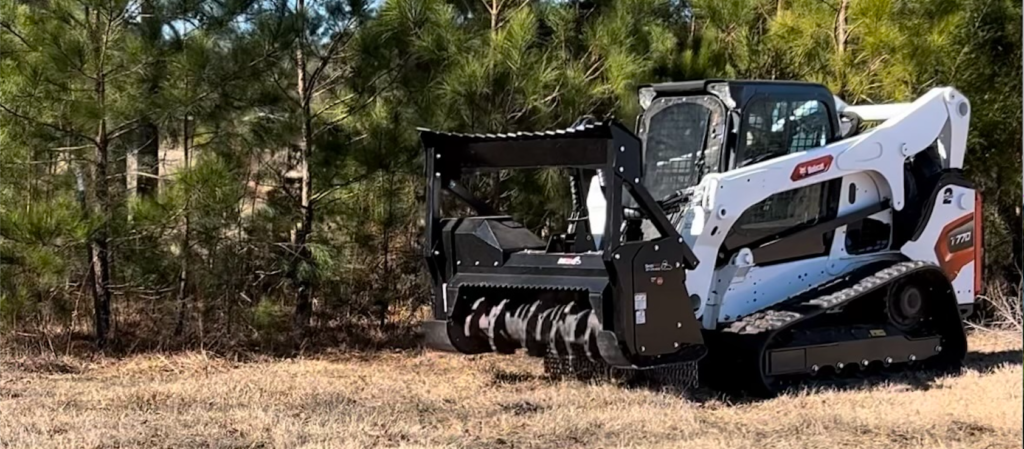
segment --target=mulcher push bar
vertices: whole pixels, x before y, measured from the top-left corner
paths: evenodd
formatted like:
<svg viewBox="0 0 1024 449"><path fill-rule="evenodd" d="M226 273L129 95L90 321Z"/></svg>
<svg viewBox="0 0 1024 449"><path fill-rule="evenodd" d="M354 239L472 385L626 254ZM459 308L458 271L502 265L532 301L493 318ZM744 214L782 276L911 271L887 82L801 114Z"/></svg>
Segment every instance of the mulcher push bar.
<svg viewBox="0 0 1024 449"><path fill-rule="evenodd" d="M434 285L434 321L427 324L442 332L443 345L465 353L514 350L517 346L529 349L531 336L549 335L554 340L582 344L588 355L615 366L640 368L702 357L706 349L685 286L685 270L694 268L699 262L643 184L641 141L619 122L591 123L564 130L533 133L470 135L418 129L425 149L426 213L424 254ZM507 216L499 216L494 207L475 197L458 182L464 173L492 170L545 168L550 167L575 168L571 181L576 192L586 192L585 184L597 170L603 174L607 216L600 248L545 242ZM555 336L560 331L534 317L536 306L574 308L565 301L589 304L587 312L595 315L600 329L577 338ZM640 211L659 233L653 240L622 242L624 189L634 198ZM477 217L441 218L441 191L447 191L475 209ZM483 296L502 296L504 302L487 312L480 306ZM573 292L582 300L550 299L549 292ZM576 234L591 243L593 238L583 218ZM585 205L574 204L580 214L585 218ZM495 331L495 322L504 327Z"/></svg>

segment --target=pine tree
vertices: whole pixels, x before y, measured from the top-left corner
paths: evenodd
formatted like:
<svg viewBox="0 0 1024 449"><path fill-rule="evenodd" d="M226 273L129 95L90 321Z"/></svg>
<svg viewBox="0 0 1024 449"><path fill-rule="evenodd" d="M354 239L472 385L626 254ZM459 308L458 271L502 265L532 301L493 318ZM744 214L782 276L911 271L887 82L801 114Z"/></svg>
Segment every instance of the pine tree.
<svg viewBox="0 0 1024 449"><path fill-rule="evenodd" d="M149 62L136 31L140 4L126 0L69 2L58 1L15 6L6 17L13 17L7 30L15 39L5 39L5 45L10 45L4 76L22 80L16 90L5 92L0 108L9 118L28 126L47 129L68 140L73 164L80 164L86 177L84 196L86 220L97 223L90 235L87 254L90 270L88 278L93 297L95 335L99 346L105 346L111 327L111 231L119 209L112 190L116 173L111 156L115 146L138 127L147 103L141 84L143 71Z"/></svg>

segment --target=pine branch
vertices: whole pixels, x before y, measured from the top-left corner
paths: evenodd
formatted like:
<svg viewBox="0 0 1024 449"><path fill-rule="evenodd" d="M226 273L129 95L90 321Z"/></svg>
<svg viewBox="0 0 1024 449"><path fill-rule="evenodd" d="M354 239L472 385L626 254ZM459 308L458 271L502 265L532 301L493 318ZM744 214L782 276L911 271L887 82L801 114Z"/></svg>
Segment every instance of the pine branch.
<svg viewBox="0 0 1024 449"><path fill-rule="evenodd" d="M116 78L123 75L139 71L144 68L148 65L152 63L152 61L146 61L141 63L130 69L125 69L126 66L123 64L119 64L107 72L106 78L108 81Z"/></svg>
<svg viewBox="0 0 1024 449"><path fill-rule="evenodd" d="M91 148L92 144L88 145L84 145L67 147L59 147L51 148L51 151L60 152L72 152L85 149Z"/></svg>
<svg viewBox="0 0 1024 449"><path fill-rule="evenodd" d="M980 34L979 30L981 27L981 22L991 5L991 1L986 1L983 7L979 13L977 13L978 17L971 28L969 35L975 36ZM951 69L950 79L956 80L959 69L964 57L967 55L968 51L971 47L970 45L965 45L958 55Z"/></svg>
<svg viewBox="0 0 1024 449"><path fill-rule="evenodd" d="M85 70L84 64L76 64L74 59L69 56L60 45L54 45L53 47L64 59L67 63L74 71L78 73L87 79L94 82L98 79L93 76L86 73Z"/></svg>
<svg viewBox="0 0 1024 449"><path fill-rule="evenodd" d="M360 112L371 104L383 92L397 81L398 77L395 76L384 86L376 90L373 94L369 96L365 102L342 116L333 120L329 121L322 127L313 133L314 136L346 120L353 115ZM408 56L401 61L389 70L383 72L370 81L369 85L372 86L385 76L393 74L409 60L412 56Z"/></svg>
<svg viewBox="0 0 1024 449"><path fill-rule="evenodd" d="M828 0L816 0L820 3L828 7L834 11L832 12L838 13L839 9L835 6L828 2Z"/></svg>
<svg viewBox="0 0 1024 449"><path fill-rule="evenodd" d="M134 119L120 125L116 127L112 130L108 132L108 140L112 141L120 137L125 134L133 131L137 129L142 126L141 119Z"/></svg>
<svg viewBox="0 0 1024 449"><path fill-rule="evenodd" d="M301 108L301 103L292 97L292 91L281 84L280 77L275 73L272 79L275 85L283 95L283 97L293 104L296 108Z"/></svg>
<svg viewBox="0 0 1024 449"><path fill-rule="evenodd" d="M66 25L75 26L81 28L87 28L86 24L82 22L76 17L72 14L65 13L57 16L59 21ZM81 0L78 0L76 3L81 7L86 10L91 7L91 5Z"/></svg>
<svg viewBox="0 0 1024 449"><path fill-rule="evenodd" d="M313 114L312 114L311 118L315 119L325 112L346 102L350 100L355 97L355 94L350 94L323 107Z"/></svg>
<svg viewBox="0 0 1024 449"><path fill-rule="evenodd" d="M335 82L340 78L350 74L347 70L337 70L327 79L320 84L322 87L317 90L313 93L313 97L317 97L330 90L335 86Z"/></svg>
<svg viewBox="0 0 1024 449"><path fill-rule="evenodd" d="M371 175L371 173L367 172L338 184L334 184L312 196L310 203L312 204L316 204L325 197L338 190L345 188L363 181Z"/></svg>
<svg viewBox="0 0 1024 449"><path fill-rule="evenodd" d="M30 44L26 38L16 31L12 25L4 21L0 20L0 27L6 30L16 37L27 47L31 50L35 51L37 49L32 45Z"/></svg>
<svg viewBox="0 0 1024 449"><path fill-rule="evenodd" d="M348 44L351 40L352 35L347 39L340 39L346 35L342 32L337 32L336 36L332 39L325 54L320 57L320 61L307 81L307 86L303 101L307 102L311 101L312 95L319 78L322 74L337 51L347 48ZM343 30L348 28L352 20L343 28Z"/></svg>
<svg viewBox="0 0 1024 449"><path fill-rule="evenodd" d="M0 102L0 109L9 114L19 119L60 132L60 133L85 140L91 142L94 146L98 142L91 137L90 137L74 130L69 129L50 123L21 114Z"/></svg>

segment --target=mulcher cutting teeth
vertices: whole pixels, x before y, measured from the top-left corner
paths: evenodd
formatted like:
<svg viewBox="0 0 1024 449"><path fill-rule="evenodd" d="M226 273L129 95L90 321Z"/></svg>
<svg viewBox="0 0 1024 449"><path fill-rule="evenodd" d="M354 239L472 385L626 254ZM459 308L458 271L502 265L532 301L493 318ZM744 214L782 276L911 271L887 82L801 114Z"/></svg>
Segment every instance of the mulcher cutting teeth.
<svg viewBox="0 0 1024 449"><path fill-rule="evenodd" d="M597 333L600 329L600 322L590 309L584 309L576 303L555 304L543 301L521 302L505 299L495 302L480 297L472 305L469 313L465 315L462 331L465 338L486 338L492 351L503 353L512 353L518 349L527 349L531 355L544 356L552 352L564 356L578 354L592 360L601 360L597 344Z"/></svg>

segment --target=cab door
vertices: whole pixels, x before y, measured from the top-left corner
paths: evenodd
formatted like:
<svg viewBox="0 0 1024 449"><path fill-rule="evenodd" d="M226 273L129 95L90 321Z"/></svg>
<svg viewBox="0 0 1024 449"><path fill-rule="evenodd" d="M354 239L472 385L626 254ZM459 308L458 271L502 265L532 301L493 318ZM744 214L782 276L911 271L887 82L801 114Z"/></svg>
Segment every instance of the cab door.
<svg viewBox="0 0 1024 449"><path fill-rule="evenodd" d="M724 242L725 254L746 247L753 247L755 264L764 265L794 260L828 255L834 235L831 231L815 236L807 236L784 246L774 245L761 249L756 248L762 242L770 241L780 235L806 228L836 218L842 180L836 179L773 194L745 211L730 230ZM729 169L737 169L782 156L821 147L834 140L835 133L833 112L821 100L797 95L756 95L748 102L740 118L736 149L729 162Z"/></svg>

